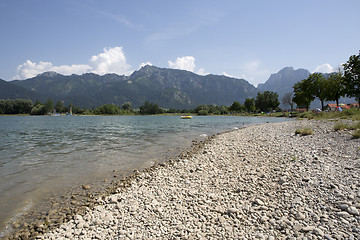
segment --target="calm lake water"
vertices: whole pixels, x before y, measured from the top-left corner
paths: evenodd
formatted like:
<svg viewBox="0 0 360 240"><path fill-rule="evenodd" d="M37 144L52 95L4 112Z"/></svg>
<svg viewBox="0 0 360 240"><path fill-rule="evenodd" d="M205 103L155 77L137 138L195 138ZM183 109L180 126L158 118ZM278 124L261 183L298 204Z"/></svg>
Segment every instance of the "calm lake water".
<svg viewBox="0 0 360 240"><path fill-rule="evenodd" d="M210 116L195 116L189 120L182 119L178 116L61 116L57 117L45 116L0 116L0 226L4 229L5 223L33 206L43 194L75 184L87 183L95 178L100 178L109 174L115 169L123 173L149 166L157 161L191 146L192 140L203 140L207 136L252 124L271 122L287 121L288 119L278 118L252 117Z"/></svg>

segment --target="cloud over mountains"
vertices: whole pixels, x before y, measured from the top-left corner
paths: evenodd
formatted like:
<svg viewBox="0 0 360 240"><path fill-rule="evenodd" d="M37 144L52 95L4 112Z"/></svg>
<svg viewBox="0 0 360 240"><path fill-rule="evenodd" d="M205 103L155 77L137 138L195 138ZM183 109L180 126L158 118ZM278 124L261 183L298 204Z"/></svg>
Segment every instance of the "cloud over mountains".
<svg viewBox="0 0 360 240"><path fill-rule="evenodd" d="M93 56L89 59L88 64L81 64L65 65L55 66L50 62L40 61L37 63L30 60L25 61L25 62L17 67L17 75L12 78L14 79L26 79L34 77L43 72L52 71L65 75L78 74L82 74L90 72L101 75L109 73L115 73L121 75L130 75L134 71L128 63L122 47L114 47L112 48L104 48L102 53ZM192 56L186 56L182 57L179 57L173 62L169 60L168 63L169 68L185 70L195 72L196 68L195 63L195 58ZM196 73L200 75L205 75L204 68L197 69ZM139 68L146 65L153 65L149 62L139 64Z"/></svg>
<svg viewBox="0 0 360 240"><path fill-rule="evenodd" d="M88 64L81 64L65 65L55 66L50 62L46 62L40 61L39 63L33 62L29 60L22 64L17 67L17 74L13 79L25 79L33 77L41 73L48 71L54 71L61 74L66 75L77 74L81 74L89 72L95 73L101 75L108 73L115 73L121 75L127 75L132 73L131 66L127 63L125 55L123 51L122 47L114 47L112 48L104 48L102 53L92 56L89 60Z"/></svg>

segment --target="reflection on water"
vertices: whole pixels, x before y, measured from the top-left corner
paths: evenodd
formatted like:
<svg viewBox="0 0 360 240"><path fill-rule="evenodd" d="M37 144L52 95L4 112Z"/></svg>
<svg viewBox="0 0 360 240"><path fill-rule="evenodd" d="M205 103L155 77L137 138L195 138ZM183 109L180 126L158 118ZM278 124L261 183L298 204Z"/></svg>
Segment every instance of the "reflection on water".
<svg viewBox="0 0 360 240"><path fill-rule="evenodd" d="M90 181L95 176L103 176L115 169L123 171L128 171L146 166L156 159L162 158L168 150L189 147L193 140L224 131L242 127L246 125L274 121L283 121L287 119L265 118L228 117L194 117L190 120L184 120L177 116L69 116L56 117L44 116L39 117L29 116L0 116L0 225L23 209L29 208L43 193L74 184Z"/></svg>

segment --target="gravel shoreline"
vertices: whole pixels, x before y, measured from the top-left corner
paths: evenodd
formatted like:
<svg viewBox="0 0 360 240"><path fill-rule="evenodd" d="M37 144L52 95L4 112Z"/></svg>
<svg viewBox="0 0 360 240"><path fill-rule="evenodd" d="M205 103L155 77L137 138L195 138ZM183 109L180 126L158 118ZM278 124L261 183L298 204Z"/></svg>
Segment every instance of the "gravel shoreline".
<svg viewBox="0 0 360 240"><path fill-rule="evenodd" d="M217 135L205 142L202 147L190 154L135 174L127 187L120 189L120 193L97 199L97 205L83 215L75 215L72 220L45 234L36 239L302 239L360 239L360 150L360 141L353 139L348 131L333 131L334 122L303 120L288 122L263 124ZM295 135L295 130L308 125L315 133L307 136Z"/></svg>

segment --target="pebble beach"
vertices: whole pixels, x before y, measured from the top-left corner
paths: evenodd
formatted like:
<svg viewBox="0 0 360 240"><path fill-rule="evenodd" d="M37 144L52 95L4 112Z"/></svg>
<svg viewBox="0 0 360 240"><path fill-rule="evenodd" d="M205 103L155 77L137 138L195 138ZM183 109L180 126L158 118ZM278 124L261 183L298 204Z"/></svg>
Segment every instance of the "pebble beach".
<svg viewBox="0 0 360 240"><path fill-rule="evenodd" d="M360 239L360 141L351 137L350 131L334 131L335 122L329 121L300 120L280 123L270 123L248 127L212 136L198 147L187 153L165 163L156 165L149 169L135 173L125 188L119 189L118 193L96 199L95 207L87 209L83 215L74 215L71 220L54 229L36 237L36 239L270 239ZM304 126L310 127L313 131L312 135L303 136L294 132Z"/></svg>

